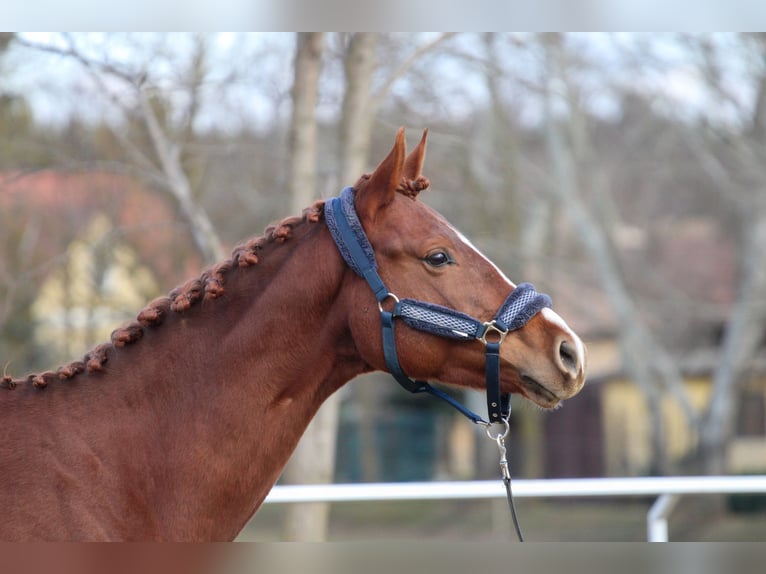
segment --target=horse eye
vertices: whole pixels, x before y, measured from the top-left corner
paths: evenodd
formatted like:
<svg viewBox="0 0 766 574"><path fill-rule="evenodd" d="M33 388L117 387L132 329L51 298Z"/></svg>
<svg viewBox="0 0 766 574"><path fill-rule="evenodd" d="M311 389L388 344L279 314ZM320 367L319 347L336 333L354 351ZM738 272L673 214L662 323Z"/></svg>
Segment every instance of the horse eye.
<svg viewBox="0 0 766 574"><path fill-rule="evenodd" d="M454 262L451 258L446 252L442 251L436 251L427 255L424 259L426 263L433 267L440 267Z"/></svg>

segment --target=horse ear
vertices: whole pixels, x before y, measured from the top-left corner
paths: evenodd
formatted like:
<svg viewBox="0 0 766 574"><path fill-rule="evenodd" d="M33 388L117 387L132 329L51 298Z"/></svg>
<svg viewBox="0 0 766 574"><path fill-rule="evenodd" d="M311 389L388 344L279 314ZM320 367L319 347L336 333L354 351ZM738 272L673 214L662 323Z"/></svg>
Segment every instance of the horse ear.
<svg viewBox="0 0 766 574"><path fill-rule="evenodd" d="M374 220L379 210L385 207L393 201L395 194L404 174L404 170L406 150L405 133L404 128L399 128L394 145L386 158L382 161L360 189L356 196L356 209L361 219Z"/></svg>
<svg viewBox="0 0 766 574"><path fill-rule="evenodd" d="M404 166L404 177L408 179L414 180L420 177L425 157L428 131L427 127L423 132L422 138L417 146L406 158Z"/></svg>

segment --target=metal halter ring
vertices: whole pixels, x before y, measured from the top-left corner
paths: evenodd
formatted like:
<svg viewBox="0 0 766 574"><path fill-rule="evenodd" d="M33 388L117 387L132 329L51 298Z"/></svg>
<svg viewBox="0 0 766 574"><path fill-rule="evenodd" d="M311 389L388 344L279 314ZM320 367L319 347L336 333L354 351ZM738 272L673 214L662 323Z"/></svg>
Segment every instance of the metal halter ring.
<svg viewBox="0 0 766 574"><path fill-rule="evenodd" d="M378 301L378 307L380 312L383 313L384 310L382 306L382 302L390 298L394 300L394 302L398 304L399 303L399 299L397 296L390 292L388 292L384 298Z"/></svg>
<svg viewBox="0 0 766 574"><path fill-rule="evenodd" d="M485 431L488 437L489 438L494 441L501 441L508 435L510 430L510 426L508 418L504 418L500 420L504 426L504 429L496 435L493 435L491 431L493 424L501 424L500 422L496 423L488 423L485 425Z"/></svg>
<svg viewBox="0 0 766 574"><path fill-rule="evenodd" d="M504 339L508 332L508 329L504 330L500 328L495 320L482 324L485 328L482 334L478 339L480 341L486 346L489 343L494 342L498 343L502 343ZM487 335L492 333L496 334L499 339L496 341L487 341Z"/></svg>

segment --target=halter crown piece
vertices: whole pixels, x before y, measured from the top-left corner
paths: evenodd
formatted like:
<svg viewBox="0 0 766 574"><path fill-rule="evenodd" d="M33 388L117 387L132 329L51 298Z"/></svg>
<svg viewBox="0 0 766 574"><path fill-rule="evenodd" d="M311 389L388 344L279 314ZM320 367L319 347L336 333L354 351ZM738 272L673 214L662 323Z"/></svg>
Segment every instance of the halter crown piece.
<svg viewBox="0 0 766 574"><path fill-rule="evenodd" d="M346 187L339 196L327 200L324 208L326 222L337 247L349 267L366 280L378 301L381 315L384 355L387 367L399 384L412 393L427 393L445 401L475 423L487 425L507 420L510 413L510 393L500 393L499 370L500 366L499 351L502 342L507 334L522 327L540 310L551 305L550 296L536 292L532 284L522 283L509 294L492 321L484 322L462 312L443 306L411 299L399 299L387 289L378 272L374 252L355 211L353 187ZM471 411L451 396L424 381L410 379L404 372L398 360L394 332L395 318L401 318L409 327L439 336L466 341L478 340L485 344L488 421ZM393 299L394 305L391 311L384 310L382 303L388 299Z"/></svg>

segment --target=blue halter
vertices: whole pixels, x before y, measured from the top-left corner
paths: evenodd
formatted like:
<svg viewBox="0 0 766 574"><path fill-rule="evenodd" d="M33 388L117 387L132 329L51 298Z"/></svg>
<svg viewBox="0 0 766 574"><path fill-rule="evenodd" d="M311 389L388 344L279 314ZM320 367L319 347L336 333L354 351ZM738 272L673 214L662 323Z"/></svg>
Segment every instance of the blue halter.
<svg viewBox="0 0 766 574"><path fill-rule="evenodd" d="M366 280L376 297L381 315L383 347L387 368L400 385L412 393L427 393L445 401L475 423L486 425L508 419L510 412L510 393L500 393L499 354L500 345L508 333L522 327L542 308L552 306L548 295L537 293L531 284L521 283L509 294L492 321L482 322L469 315L443 306L410 299L399 299L387 289L378 272L374 252L355 210L353 189L347 186L339 196L326 201L324 208L326 222L339 251L349 267ZM451 396L424 381L410 379L404 372L398 359L394 334L394 321L397 317L402 319L409 327L439 336L466 341L478 340L485 344L488 421L471 411ZM387 312L382 305L388 298L394 302L393 310Z"/></svg>

